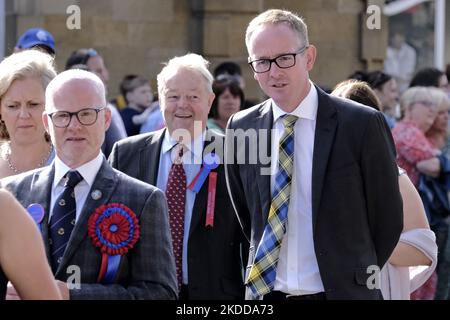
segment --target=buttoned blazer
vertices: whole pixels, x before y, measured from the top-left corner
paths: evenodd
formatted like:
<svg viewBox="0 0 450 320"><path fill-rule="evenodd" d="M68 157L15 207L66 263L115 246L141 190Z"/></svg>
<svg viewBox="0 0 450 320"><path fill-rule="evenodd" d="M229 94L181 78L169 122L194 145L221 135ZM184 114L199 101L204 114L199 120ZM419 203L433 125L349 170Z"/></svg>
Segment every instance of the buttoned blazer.
<svg viewBox="0 0 450 320"><path fill-rule="evenodd" d="M114 169L104 160L86 200L85 204L73 230L60 265L55 274L57 280L74 282L79 277L81 287L70 290L71 299L175 299L177 295L177 289L175 267L167 215L167 203L161 190L130 177ZM140 236L135 246L125 255L121 259L119 271L113 284L106 285L98 284L97 279L100 270L102 255L99 249L94 247L88 233L88 220L95 210L102 205L110 203L120 203L129 207L137 216L140 227ZM19 175L6 178L1 181L2 186L11 191L25 208L34 203L42 204L45 214L41 227L41 231L47 256L50 257L49 240L49 214L51 195L51 189L55 171L54 164L47 167ZM94 190L97 194L93 195Z"/></svg>
<svg viewBox="0 0 450 320"><path fill-rule="evenodd" d="M218 168L214 170L217 174L217 184L213 227L206 226L206 215L208 198L209 178L205 181L195 198L190 227L188 243L188 281L189 299L227 300L244 298L243 273L243 266L242 257L246 257L248 250L248 243L243 235L237 219L234 213L226 187L223 163ZM156 185L157 181L161 148L166 128L152 133L143 134L127 138L116 143L108 160L113 167L133 177L150 184ZM211 130L207 130L203 151L208 152L214 151L222 158L224 136Z"/></svg>
<svg viewBox="0 0 450 320"><path fill-rule="evenodd" d="M381 113L368 107L346 100L330 96L317 87L318 105L312 160L312 223L314 247L320 274L328 299L377 299L381 297L380 290L370 290L366 283L373 272L367 272L369 266L377 266L381 269L391 254L398 241L403 226L402 203L398 185L398 171L395 160L395 149L391 133ZM225 151L225 166L228 189L238 218L250 245L247 274L251 267L266 224L271 201L270 174L262 174L270 171L270 161L263 161L266 157L270 160L273 119L271 99L249 109L236 113L228 122ZM243 131L257 129L256 142L239 140L234 132L239 129ZM249 161L249 150L269 156L258 158L256 164Z"/></svg>

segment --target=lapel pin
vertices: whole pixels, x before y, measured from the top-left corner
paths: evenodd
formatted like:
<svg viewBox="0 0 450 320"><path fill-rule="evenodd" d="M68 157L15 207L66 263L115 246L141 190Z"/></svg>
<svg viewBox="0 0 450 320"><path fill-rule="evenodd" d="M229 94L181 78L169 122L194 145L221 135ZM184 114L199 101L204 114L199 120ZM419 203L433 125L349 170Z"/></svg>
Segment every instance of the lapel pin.
<svg viewBox="0 0 450 320"><path fill-rule="evenodd" d="M97 200L101 198L102 196L102 192L99 190L94 190L91 194L92 199Z"/></svg>
<svg viewBox="0 0 450 320"><path fill-rule="evenodd" d="M30 204L27 208L27 211L31 216L32 217L36 224L40 225L44 217L44 209L42 205L36 203L32 203L34 204Z"/></svg>

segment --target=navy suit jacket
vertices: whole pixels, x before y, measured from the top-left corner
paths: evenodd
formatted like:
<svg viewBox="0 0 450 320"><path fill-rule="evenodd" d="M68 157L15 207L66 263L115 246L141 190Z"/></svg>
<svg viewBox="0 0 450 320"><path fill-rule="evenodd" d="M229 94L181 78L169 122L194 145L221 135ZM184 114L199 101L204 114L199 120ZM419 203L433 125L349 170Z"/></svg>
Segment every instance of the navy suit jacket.
<svg viewBox="0 0 450 320"><path fill-rule="evenodd" d="M215 206L214 227L205 226L209 181L207 179L196 196L193 209L188 242L188 289L189 299L208 299L212 300L239 299L244 299L243 268L242 256L246 257L248 249L248 242L244 237L233 210L232 206L226 187L223 164L216 169L217 175L217 186ZM109 160L113 167L135 178L151 184L156 184L158 175L161 148L166 128L155 132L138 135L120 141L114 145ZM204 150L213 142L222 150L215 150L217 154L223 155L223 136L208 129L204 146Z"/></svg>
<svg viewBox="0 0 450 320"><path fill-rule="evenodd" d="M318 106L313 154L312 183L312 221L314 246L320 274L328 299L381 299L381 291L368 289L366 282L371 273L367 273L367 266L376 265L381 269L390 256L399 239L403 226L402 202L398 184L398 170L395 159L395 148L390 131L381 113L368 107L329 95L318 88ZM266 149L270 158L271 131L273 124L273 115L270 99L252 108L237 113L229 120L228 129L264 129L268 138L264 141L257 135L258 143L236 143L237 138L228 130L226 134L225 168L228 188L235 210L245 234L250 241L250 245L247 274L251 267L266 224L271 201L270 186L270 175L261 175L261 169L270 167L270 163L264 163L258 158L257 164L250 164L247 152L253 147ZM245 164L238 163L238 156L245 156Z"/></svg>

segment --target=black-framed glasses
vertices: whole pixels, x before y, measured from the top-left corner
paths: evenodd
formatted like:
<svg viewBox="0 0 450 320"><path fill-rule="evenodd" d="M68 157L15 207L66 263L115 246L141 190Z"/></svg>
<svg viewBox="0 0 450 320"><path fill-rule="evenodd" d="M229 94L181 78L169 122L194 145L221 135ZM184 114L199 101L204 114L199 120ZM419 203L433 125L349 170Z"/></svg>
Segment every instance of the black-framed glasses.
<svg viewBox="0 0 450 320"><path fill-rule="evenodd" d="M93 125L97 120L99 112L107 107L103 107L101 108L85 108L75 112L62 111L58 111L48 114L52 121L55 126L59 128L65 128L69 126L73 116L75 115L80 124L87 126Z"/></svg>
<svg viewBox="0 0 450 320"><path fill-rule="evenodd" d="M294 66L296 62L296 55L301 54L310 46L305 46L298 51L294 53L283 54L276 57L272 59L258 59L251 61L249 57L249 64L255 73L263 73L268 72L271 68L272 63L275 63L278 67L283 69L290 68Z"/></svg>

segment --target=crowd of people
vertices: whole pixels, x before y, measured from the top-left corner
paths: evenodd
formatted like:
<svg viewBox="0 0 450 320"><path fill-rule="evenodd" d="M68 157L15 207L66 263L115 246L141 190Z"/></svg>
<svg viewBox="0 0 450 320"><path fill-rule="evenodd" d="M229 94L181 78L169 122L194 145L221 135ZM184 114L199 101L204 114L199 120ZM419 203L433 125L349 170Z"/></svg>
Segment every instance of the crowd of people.
<svg viewBox="0 0 450 320"><path fill-rule="evenodd" d="M120 85L120 96L107 102L108 70L100 53L91 48L76 49L67 60L64 71L57 73L54 66L55 42L50 32L33 27L18 39L15 52L0 63L0 198L0 299L158 299L209 300L450 299L450 204L447 195L450 188L450 140L449 135L450 89L446 73L431 67L416 72L407 88L400 73L391 75L383 71L356 71L328 93L310 79L318 51L309 40L307 26L299 16L286 10L270 9L250 20L245 36L249 66L267 99L257 104L245 98L245 83L238 63L223 62L211 73L206 59L195 52L171 58L157 75L157 93L144 75L126 74ZM71 276L75 265L81 272L76 283ZM18 255L23 245L29 255ZM371 270L378 270L374 284Z"/></svg>

